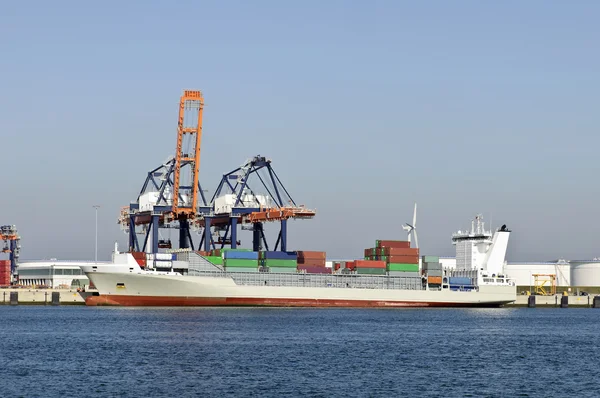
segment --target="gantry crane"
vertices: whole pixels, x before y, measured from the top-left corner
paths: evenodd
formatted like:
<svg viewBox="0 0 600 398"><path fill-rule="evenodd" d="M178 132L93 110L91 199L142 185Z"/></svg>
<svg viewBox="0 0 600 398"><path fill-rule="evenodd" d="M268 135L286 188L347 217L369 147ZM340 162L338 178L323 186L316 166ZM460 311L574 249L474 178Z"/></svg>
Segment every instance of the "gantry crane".
<svg viewBox="0 0 600 398"><path fill-rule="evenodd" d="M262 156L256 156L234 170L224 175L210 202L207 202L198 178L199 172L202 126L203 97L200 91L185 91L180 100L176 154L158 167L150 171L136 201L122 209L118 222L129 235L129 250L157 253L159 248L171 248L171 240L161 239L159 229L179 228L179 248L194 248L190 229L204 230L198 248L208 249L230 245L234 249L240 243L237 239L237 225L253 231L253 250L269 249L263 228L264 222L279 222L281 227L273 250L287 251L287 219L307 219L315 216L315 211L296 204L271 166L271 161ZM136 234L143 234L144 240L141 246Z"/></svg>
<svg viewBox="0 0 600 398"><path fill-rule="evenodd" d="M0 227L0 240L4 241L2 252L9 254L9 258L11 265L11 274L14 275L16 270L20 253L20 237L18 233L17 229L15 225L5 225Z"/></svg>
<svg viewBox="0 0 600 398"><path fill-rule="evenodd" d="M202 125L202 117L204 102L201 91L185 90L180 99L178 120L176 154L160 166L150 171L136 201L122 209L118 222L129 235L129 250L157 253L159 248L171 248L170 239L160 239L159 229L175 228L179 230L179 248L194 248L190 230L190 223L196 216L199 199L202 205L206 206L206 201L198 179L200 160ZM138 232L144 235L143 244L141 248L137 238Z"/></svg>
<svg viewBox="0 0 600 398"><path fill-rule="evenodd" d="M253 250L257 251L263 249L270 250L262 225L266 222L280 222L280 229L273 250L287 251L287 220L292 219L309 219L314 217L317 212L306 208L302 205L297 205L271 166L271 160L259 155L250 159L241 166L224 175L210 202L211 206L199 206L199 214L196 223L205 230L200 245L207 251L219 244L222 249L226 244L236 249L237 243L237 228L239 224L253 231ZM211 227L218 239L216 245L211 232Z"/></svg>

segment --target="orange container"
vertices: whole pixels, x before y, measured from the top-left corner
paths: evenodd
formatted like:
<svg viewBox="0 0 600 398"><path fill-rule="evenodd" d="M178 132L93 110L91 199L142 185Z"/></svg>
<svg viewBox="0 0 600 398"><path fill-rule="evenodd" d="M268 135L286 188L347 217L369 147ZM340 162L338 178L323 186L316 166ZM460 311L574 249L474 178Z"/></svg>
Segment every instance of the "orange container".
<svg viewBox="0 0 600 398"><path fill-rule="evenodd" d="M428 283L431 284L442 284L442 277L440 276L428 276Z"/></svg>
<svg viewBox="0 0 600 398"><path fill-rule="evenodd" d="M354 261L356 269L357 268L386 268L386 262L384 261L363 260L356 260Z"/></svg>
<svg viewBox="0 0 600 398"><path fill-rule="evenodd" d="M326 252L314 251L297 251L297 257L299 260L302 259L323 259L323 261L326 257Z"/></svg>
<svg viewBox="0 0 600 398"><path fill-rule="evenodd" d="M383 247L384 255L389 256L419 256L419 249L417 248L401 248L389 247L385 247L384 249Z"/></svg>
<svg viewBox="0 0 600 398"><path fill-rule="evenodd" d="M387 260L388 263L395 263L414 264L419 264L419 260L418 256L389 256Z"/></svg>
<svg viewBox="0 0 600 398"><path fill-rule="evenodd" d="M385 240L379 240L378 243L378 247L385 247L404 248L410 248L410 242L406 241Z"/></svg>

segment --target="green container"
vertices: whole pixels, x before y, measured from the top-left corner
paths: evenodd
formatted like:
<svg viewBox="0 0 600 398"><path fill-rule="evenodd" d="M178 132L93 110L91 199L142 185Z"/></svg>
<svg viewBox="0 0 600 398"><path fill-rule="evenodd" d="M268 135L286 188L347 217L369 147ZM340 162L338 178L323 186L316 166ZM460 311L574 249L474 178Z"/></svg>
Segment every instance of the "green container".
<svg viewBox="0 0 600 398"><path fill-rule="evenodd" d="M390 271L395 271L414 272L418 272L419 270L419 265L417 264L395 263L390 263L388 264L387 265L387 270Z"/></svg>
<svg viewBox="0 0 600 398"><path fill-rule="evenodd" d="M269 267L283 267L296 268L297 266L297 262L296 260L274 259L267 259L263 260L262 265Z"/></svg>
<svg viewBox="0 0 600 398"><path fill-rule="evenodd" d="M296 267L269 267L269 272L272 273L295 273L297 272Z"/></svg>
<svg viewBox="0 0 600 398"><path fill-rule="evenodd" d="M386 261L387 263L388 259L388 256L382 256L384 255L380 256L380 260L382 261Z"/></svg>
<svg viewBox="0 0 600 398"><path fill-rule="evenodd" d="M422 262L433 263L438 263L439 261L439 257L437 256L433 256L425 255L423 256L422 257Z"/></svg>
<svg viewBox="0 0 600 398"><path fill-rule="evenodd" d="M259 264L257 260L239 259L225 259L223 263L224 267L242 267L253 268L257 268Z"/></svg>
<svg viewBox="0 0 600 398"><path fill-rule="evenodd" d="M380 255L385 255L385 248L378 248L378 251Z"/></svg>
<svg viewBox="0 0 600 398"><path fill-rule="evenodd" d="M259 268L257 266L252 268L248 267L224 267L226 272L254 272L258 273L259 272Z"/></svg>
<svg viewBox="0 0 600 398"><path fill-rule="evenodd" d="M378 248L382 247L380 246L381 242L380 240L376 240L376 247Z"/></svg>
<svg viewBox="0 0 600 398"><path fill-rule="evenodd" d="M223 265L223 260L221 256L204 256L204 258L214 265Z"/></svg>
<svg viewBox="0 0 600 398"><path fill-rule="evenodd" d="M359 274L379 275L385 275L386 273L386 269L384 268L356 268L356 272Z"/></svg>

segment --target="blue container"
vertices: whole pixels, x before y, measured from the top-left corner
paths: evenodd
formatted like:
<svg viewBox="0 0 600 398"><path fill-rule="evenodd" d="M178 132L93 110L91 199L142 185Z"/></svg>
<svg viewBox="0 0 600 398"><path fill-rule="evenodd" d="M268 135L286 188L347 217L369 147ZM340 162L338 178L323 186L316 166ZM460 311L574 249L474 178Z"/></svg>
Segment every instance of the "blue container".
<svg viewBox="0 0 600 398"><path fill-rule="evenodd" d="M236 251L224 251L224 258L227 259L241 259L254 260L258 260L258 252Z"/></svg>
<svg viewBox="0 0 600 398"><path fill-rule="evenodd" d="M471 278L465 277L449 277L449 284L452 285L470 285L473 283L472 282Z"/></svg>
<svg viewBox="0 0 600 398"><path fill-rule="evenodd" d="M292 252L270 251L266 251L264 252L263 253L263 258L266 259L271 259L290 260L297 260L297 254L296 252Z"/></svg>
<svg viewBox="0 0 600 398"><path fill-rule="evenodd" d="M177 254L173 253L172 256L172 260L177 260Z"/></svg>

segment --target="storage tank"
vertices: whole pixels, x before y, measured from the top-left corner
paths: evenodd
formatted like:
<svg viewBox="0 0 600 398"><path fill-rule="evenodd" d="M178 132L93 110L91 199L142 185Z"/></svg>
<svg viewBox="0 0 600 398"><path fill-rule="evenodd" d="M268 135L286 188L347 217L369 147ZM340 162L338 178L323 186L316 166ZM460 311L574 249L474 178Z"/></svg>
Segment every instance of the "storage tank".
<svg viewBox="0 0 600 398"><path fill-rule="evenodd" d="M594 259L592 260L577 260L571 261L571 286L600 286L600 259Z"/></svg>

